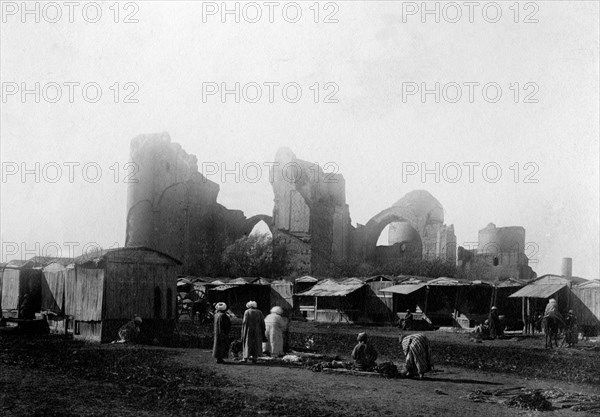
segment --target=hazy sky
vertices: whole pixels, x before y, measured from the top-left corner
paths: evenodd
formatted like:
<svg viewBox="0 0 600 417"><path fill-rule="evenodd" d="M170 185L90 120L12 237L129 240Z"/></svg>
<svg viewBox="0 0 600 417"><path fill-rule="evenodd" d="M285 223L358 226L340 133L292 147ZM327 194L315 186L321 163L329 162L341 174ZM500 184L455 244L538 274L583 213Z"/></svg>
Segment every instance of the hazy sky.
<svg viewBox="0 0 600 417"><path fill-rule="evenodd" d="M252 167L273 161L278 147L289 146L299 158L336 169L344 175L352 222L362 224L413 189L427 189L444 205L446 224L454 224L459 245L477 241L477 231L489 224L525 227L531 265L538 274L560 273L561 257L573 257L573 274L589 278L599 277L599 6L597 2L521 2L517 14L512 2L494 4L478 2L471 19L464 3L438 3L441 21L420 12L421 2L358 1L346 2L297 2L302 15L295 24L297 5L279 1L271 21L266 3L238 3L240 23L233 14L221 16L222 2L120 2L118 17L113 2L99 2L102 14L97 22L95 4L80 2L70 18L68 7L59 1L60 19L55 6L39 3L40 23L34 14L22 14L21 2L2 2L1 53L2 106L1 111L1 221L2 261L40 253L43 247L72 245L94 242L104 247L124 244L129 142L140 133L166 132L188 152L197 155L200 165L238 170L240 176L214 174L208 177L222 186L218 201L229 208L242 209L247 216L272 212L273 198L266 165L258 182ZM223 87L233 89L240 82L240 102L236 104L234 94L202 96L212 86ZM408 169L435 169L438 162L440 176L406 175ZM433 91L439 82L439 103L433 93L421 96L422 87ZM35 171L36 162L41 169L22 178L22 167ZM21 95L23 87L33 91L39 82L39 93ZM280 83L269 101L269 83ZM303 95L293 102L298 85ZM253 103L259 85L262 97ZM21 245L18 255L6 255ZM94 103L98 87L103 95ZM99 169L102 177L92 183Z"/></svg>

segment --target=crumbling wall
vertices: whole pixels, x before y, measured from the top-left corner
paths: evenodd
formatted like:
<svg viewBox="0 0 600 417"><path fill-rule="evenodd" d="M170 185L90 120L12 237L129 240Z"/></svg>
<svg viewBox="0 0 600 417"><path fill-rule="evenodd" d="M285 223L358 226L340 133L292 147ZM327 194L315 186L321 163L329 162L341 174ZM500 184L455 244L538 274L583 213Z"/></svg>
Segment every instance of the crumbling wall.
<svg viewBox="0 0 600 417"><path fill-rule="evenodd" d="M327 174L317 165L297 158L289 148L282 148L277 153L271 181L274 193L273 225L275 229L283 231L307 243L310 249L310 274L326 274L333 267L348 258L350 240L348 236L351 227L348 207L345 201L345 181L340 174Z"/></svg>
<svg viewBox="0 0 600 417"><path fill-rule="evenodd" d="M219 190L219 185L207 179L198 172L198 164L196 156L186 153L178 143L172 143L168 133L141 135L131 141L131 160L137 168L136 176L137 182L128 184L126 246L145 246L168 254L182 261L182 272L201 275L218 275L223 272L221 266L221 254L227 246L247 233L247 220L242 211L228 209L216 202Z"/></svg>
<svg viewBox="0 0 600 417"><path fill-rule="evenodd" d="M460 247L459 268L467 271L475 262L479 262L488 266L488 270L482 278L494 281L512 278L527 280L534 278L536 275L532 268L528 265L529 261L525 253L525 229L520 226L502 227L498 228L494 223L489 223L487 226L479 231L478 246L476 250L467 251Z"/></svg>

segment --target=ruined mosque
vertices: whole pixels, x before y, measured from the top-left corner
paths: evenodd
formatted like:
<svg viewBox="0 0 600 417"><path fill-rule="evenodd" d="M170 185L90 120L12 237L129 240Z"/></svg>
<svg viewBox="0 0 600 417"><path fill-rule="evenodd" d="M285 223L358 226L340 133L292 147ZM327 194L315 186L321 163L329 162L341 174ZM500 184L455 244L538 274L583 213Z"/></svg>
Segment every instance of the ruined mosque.
<svg viewBox="0 0 600 417"><path fill-rule="evenodd" d="M273 234L285 242L289 261L295 274L327 275L333 268L351 260L376 264L406 257L426 259L440 259L456 262L457 250L454 227L445 225L443 205L428 192L423 190L411 191L391 206L374 215L365 225L352 225L345 193L345 181L341 174L324 173L319 166L297 158L289 148L282 148L276 153L274 171L270 178L274 194L273 213L247 218L241 210L229 209L218 203L219 185L209 180L200 173L196 156L188 154L179 144L173 143L167 133L139 135L131 141L131 161L138 166L138 182L128 184L126 246L145 246L164 252L182 261L184 274L209 275L218 273L222 251L236 240L249 234L257 223L264 220ZM487 261L487 254L462 250L464 266L482 254ZM389 246L377 246L379 236L389 224ZM300 169L295 172L314 174L287 176L281 171L291 164ZM506 267L513 259L498 260L502 255L499 251L491 257L490 264L497 261ZM520 264L527 260L522 255L516 255ZM519 228L518 238L524 237L524 229Z"/></svg>

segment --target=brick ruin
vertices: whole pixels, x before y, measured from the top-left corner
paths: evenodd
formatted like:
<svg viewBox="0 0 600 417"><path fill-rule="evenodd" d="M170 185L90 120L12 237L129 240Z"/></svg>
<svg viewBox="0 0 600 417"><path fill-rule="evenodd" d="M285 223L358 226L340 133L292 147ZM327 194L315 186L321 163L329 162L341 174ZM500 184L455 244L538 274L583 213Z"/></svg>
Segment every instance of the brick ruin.
<svg viewBox="0 0 600 417"><path fill-rule="evenodd" d="M327 173L317 165L297 158L289 148L282 148L277 153L271 179L274 196L273 216L261 215L247 218L242 211L229 209L216 202L220 186L199 174L197 157L186 153L179 144L173 143L167 133L138 136L131 141L131 161L138 165L137 182L128 186L126 246L147 246L174 256L183 262L186 274L209 275L218 273L222 251L238 239L248 234L261 219L268 224L273 234L286 243L288 258L296 274L328 275L348 261L376 263L408 257L456 261L456 239L453 226L445 226L442 205L427 191L419 190L410 192L390 207L377 214L364 225L352 226L345 191L345 181L342 175ZM390 225L389 246L376 246L380 235L386 225Z"/></svg>
<svg viewBox="0 0 600 417"><path fill-rule="evenodd" d="M225 248L239 238L249 234L255 225L262 220L271 225L271 217L267 215L246 218L242 211L229 209L217 203L219 185L209 180L198 172L198 164L196 156L187 154L178 143L172 143L168 133L141 135L131 141L131 161L136 164L138 171L136 176L137 182L129 184L127 201L126 246L146 246L168 254L182 261L184 268L181 272L202 275L212 275L219 272L221 255Z"/></svg>
<svg viewBox="0 0 600 417"><path fill-rule="evenodd" d="M536 274L529 265L529 260L525 252L527 248L525 237L525 229L520 226L498 227L493 223L489 223L485 228L479 230L477 248L469 250L462 247L458 247L458 269L467 270L474 267L476 261L487 267L485 279L492 281L501 280L512 277L523 280L529 280L535 278Z"/></svg>

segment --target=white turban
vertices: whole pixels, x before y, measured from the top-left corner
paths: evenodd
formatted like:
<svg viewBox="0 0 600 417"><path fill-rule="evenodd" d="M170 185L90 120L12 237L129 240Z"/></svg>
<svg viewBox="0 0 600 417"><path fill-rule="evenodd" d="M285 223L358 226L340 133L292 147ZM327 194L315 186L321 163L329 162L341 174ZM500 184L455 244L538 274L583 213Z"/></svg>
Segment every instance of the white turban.
<svg viewBox="0 0 600 417"><path fill-rule="evenodd" d="M256 310L257 306L257 303L254 301L249 301L246 305L247 308L255 308Z"/></svg>
<svg viewBox="0 0 600 417"><path fill-rule="evenodd" d="M224 302L220 302L215 305L215 310L220 311L225 311L227 310L227 306Z"/></svg>
<svg viewBox="0 0 600 417"><path fill-rule="evenodd" d="M136 315L135 317L134 315L134 322L142 323L142 319L141 317Z"/></svg>
<svg viewBox="0 0 600 417"><path fill-rule="evenodd" d="M275 306L269 311L272 313L277 314L281 316L284 314L284 310L279 306Z"/></svg>

